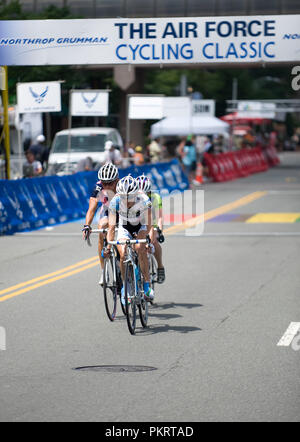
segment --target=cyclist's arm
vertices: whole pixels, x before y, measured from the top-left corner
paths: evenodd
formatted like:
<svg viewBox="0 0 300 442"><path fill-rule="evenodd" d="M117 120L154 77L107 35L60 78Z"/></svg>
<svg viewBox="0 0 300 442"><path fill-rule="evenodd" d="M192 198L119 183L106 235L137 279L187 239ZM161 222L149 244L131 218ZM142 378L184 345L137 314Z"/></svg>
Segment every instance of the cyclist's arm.
<svg viewBox="0 0 300 442"><path fill-rule="evenodd" d="M163 209L161 208L159 208L159 212L157 224L159 229L162 231L163 231Z"/></svg>
<svg viewBox="0 0 300 442"><path fill-rule="evenodd" d="M147 225L146 223L147 229L147 235L149 234L151 229L152 229L152 211L151 207L149 208L148 208L146 213L147 217Z"/></svg>
<svg viewBox="0 0 300 442"><path fill-rule="evenodd" d="M109 211L108 223L108 227L107 240L110 241L114 241L117 217L116 213L112 211ZM112 246L108 245L108 249L112 248L110 247Z"/></svg>
<svg viewBox="0 0 300 442"><path fill-rule="evenodd" d="M85 225L91 226L90 225L92 224L98 205L98 201L96 198L92 197L91 197L89 201L89 208L86 214Z"/></svg>

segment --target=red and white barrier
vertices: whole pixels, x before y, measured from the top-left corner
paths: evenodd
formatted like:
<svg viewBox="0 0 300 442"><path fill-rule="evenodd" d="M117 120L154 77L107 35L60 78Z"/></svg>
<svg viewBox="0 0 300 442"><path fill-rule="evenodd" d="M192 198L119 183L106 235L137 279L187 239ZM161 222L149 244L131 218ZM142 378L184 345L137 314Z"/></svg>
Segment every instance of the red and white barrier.
<svg viewBox="0 0 300 442"><path fill-rule="evenodd" d="M248 149L242 149L238 151L230 152L214 155L205 153L204 156L209 172L209 176L213 178L214 181L219 182L233 180L253 174L265 171L270 167L277 165L280 161L278 157L276 149L270 146L263 151L259 147Z"/></svg>

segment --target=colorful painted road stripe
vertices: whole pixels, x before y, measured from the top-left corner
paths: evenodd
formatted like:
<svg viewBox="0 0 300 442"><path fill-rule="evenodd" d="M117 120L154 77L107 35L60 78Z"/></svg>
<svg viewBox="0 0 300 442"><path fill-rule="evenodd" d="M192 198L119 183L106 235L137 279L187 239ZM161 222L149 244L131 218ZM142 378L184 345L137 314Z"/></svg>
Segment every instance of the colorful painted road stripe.
<svg viewBox="0 0 300 442"><path fill-rule="evenodd" d="M247 214L236 214L226 213L217 216L207 221L210 222L216 223L237 222L243 222L248 224L273 223L283 223L281 224L290 223L296 223L300 222L300 213L269 213Z"/></svg>

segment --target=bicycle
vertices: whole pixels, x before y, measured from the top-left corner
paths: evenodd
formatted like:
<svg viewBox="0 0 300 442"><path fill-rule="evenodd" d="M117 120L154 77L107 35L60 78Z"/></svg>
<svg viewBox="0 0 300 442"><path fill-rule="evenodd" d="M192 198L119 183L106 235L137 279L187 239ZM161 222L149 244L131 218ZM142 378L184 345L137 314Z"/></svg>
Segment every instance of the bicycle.
<svg viewBox="0 0 300 442"><path fill-rule="evenodd" d="M125 266L125 273L124 288L125 300L126 316L128 328L131 334L134 335L136 328L136 322L137 310L138 308L141 323L143 328L146 328L148 323L148 303L144 298L143 282L144 282L143 276L139 264L137 252L134 250L133 245L142 244L150 244L150 237L146 239L136 240L112 241L108 241L108 243L114 246L121 245L126 245L126 253L124 262Z"/></svg>
<svg viewBox="0 0 300 442"><path fill-rule="evenodd" d="M117 249L114 246L111 250L110 256L104 259L103 280L103 290L105 305L106 312L108 317L110 321L114 321L116 317L118 296L120 298L120 302L123 314L126 315L126 311L124 306L121 301L121 295L122 281ZM106 248L108 243L107 238L107 233L108 229L95 229L90 232L94 234L98 233L104 233L104 248ZM87 239L89 245L90 239Z"/></svg>

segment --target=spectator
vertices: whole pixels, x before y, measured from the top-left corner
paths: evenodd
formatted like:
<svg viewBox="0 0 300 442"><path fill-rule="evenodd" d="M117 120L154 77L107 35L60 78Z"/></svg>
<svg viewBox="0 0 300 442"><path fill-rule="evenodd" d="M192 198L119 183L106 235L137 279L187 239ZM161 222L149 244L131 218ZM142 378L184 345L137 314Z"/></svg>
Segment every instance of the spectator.
<svg viewBox="0 0 300 442"><path fill-rule="evenodd" d="M195 172L197 167L197 162L196 149L194 145L191 140L188 140L185 145L184 150L183 163L185 171L189 178L190 183L194 180L195 176Z"/></svg>
<svg viewBox="0 0 300 442"><path fill-rule="evenodd" d="M110 162L115 165L119 167L122 163L122 156L119 150L117 149L116 148L112 141L108 140L105 144L105 158L104 163Z"/></svg>
<svg viewBox="0 0 300 442"><path fill-rule="evenodd" d="M46 140L44 135L41 134L37 136L37 137L34 144L30 146L29 151L30 149L35 156L36 161L38 161L43 165L41 166L45 166L48 160L48 155L49 153L47 147L45 146L45 142Z"/></svg>
<svg viewBox="0 0 300 442"><path fill-rule="evenodd" d="M205 142L204 145L204 152L206 152L210 154L214 154L215 153L214 146L212 142L210 137L207 137Z"/></svg>
<svg viewBox="0 0 300 442"><path fill-rule="evenodd" d="M128 146L128 149L127 149L129 156L133 158L135 154L135 147L136 147L135 143L131 142L130 142Z"/></svg>
<svg viewBox="0 0 300 442"><path fill-rule="evenodd" d="M253 147L255 143L255 139L252 133L252 131L248 131L246 135L244 136L243 141L244 147L249 148Z"/></svg>
<svg viewBox="0 0 300 442"><path fill-rule="evenodd" d="M131 166L133 161L134 161L132 157L129 153L128 151L124 151L123 153L122 164L122 168L126 168Z"/></svg>
<svg viewBox="0 0 300 442"><path fill-rule="evenodd" d="M77 165L76 172L91 171L93 170L93 161L91 157L87 157L85 158L80 160Z"/></svg>
<svg viewBox="0 0 300 442"><path fill-rule="evenodd" d="M162 149L159 143L160 139L158 138L152 140L149 146L149 150L150 158L152 163L156 163L160 161Z"/></svg>
<svg viewBox="0 0 300 442"><path fill-rule="evenodd" d="M41 162L36 160L35 157L34 153L29 149L25 154L26 158L26 161L23 165L23 177L26 178L36 177L42 175L43 170Z"/></svg>
<svg viewBox="0 0 300 442"><path fill-rule="evenodd" d="M185 137L183 138L181 138L181 140L179 144L176 149L176 151L177 155L180 160L181 161L182 161L184 154L184 148L186 144L186 140L187 141Z"/></svg>
<svg viewBox="0 0 300 442"><path fill-rule="evenodd" d="M134 163L137 167L138 166L145 164L145 159L143 154L143 150L142 146L136 146L135 151L134 159Z"/></svg>

